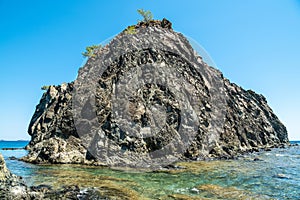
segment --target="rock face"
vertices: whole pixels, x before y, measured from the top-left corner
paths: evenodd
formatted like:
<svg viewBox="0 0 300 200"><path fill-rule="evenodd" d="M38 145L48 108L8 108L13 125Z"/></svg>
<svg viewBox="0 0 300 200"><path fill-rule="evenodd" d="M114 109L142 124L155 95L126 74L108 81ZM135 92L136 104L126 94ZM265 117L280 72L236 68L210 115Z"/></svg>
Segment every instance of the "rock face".
<svg viewBox="0 0 300 200"><path fill-rule="evenodd" d="M28 131L32 138L29 144L26 148L30 150L30 153L21 160L34 163L59 163L63 164L72 163L83 163L88 161L86 148L82 145L73 122L72 111L71 92L73 88L73 82L59 86L50 86L48 90L43 95L31 120Z"/></svg>
<svg viewBox="0 0 300 200"><path fill-rule="evenodd" d="M170 21L165 20L159 21L143 22L136 25L134 34L126 34L125 30L117 36L104 47L95 51L93 55L79 71L77 80L73 83L52 86L44 94L31 120L28 131L32 138L27 148L30 153L22 160L38 163L95 163L99 161L109 165L127 165L138 160L147 165L151 165L148 159L159 158L154 162L162 164L166 158L206 159L211 158L230 158L246 152L256 151L262 148L276 147L288 143L287 130L268 105L265 97L250 90L245 90L223 77L221 72L207 65L193 49L189 42L183 35L172 30Z"/></svg>

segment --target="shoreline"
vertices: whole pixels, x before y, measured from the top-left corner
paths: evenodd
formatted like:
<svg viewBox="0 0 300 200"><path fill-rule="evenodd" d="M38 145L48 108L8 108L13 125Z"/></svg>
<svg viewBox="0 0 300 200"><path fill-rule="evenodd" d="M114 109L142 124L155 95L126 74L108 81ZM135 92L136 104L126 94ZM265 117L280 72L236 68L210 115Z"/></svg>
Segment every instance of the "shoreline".
<svg viewBox="0 0 300 200"><path fill-rule="evenodd" d="M299 145L292 145L285 148L274 148L271 152L265 151L255 152L243 155L239 159L202 161L196 161L180 162L166 169L151 172L120 168L100 167L77 164L45 164L23 165L36 175L34 176L24 173L25 177L20 174L27 185L33 191L46 191L45 195L53 195L65 193L62 188L69 187L68 192L72 191L73 194L93 195L107 197L115 197L120 200L125 195L129 199L155 198L168 199L180 199L181 195L189 199L194 199L191 197L199 197L199 198L211 196L219 198L229 194L231 199L238 199L237 196L260 199L281 198L281 194L268 188L295 180L292 176L296 171L295 170L298 165L290 166L288 171L284 167L287 165L283 161L300 158L298 155ZM262 181L260 186L264 188L264 192L252 185L255 180ZM287 188L283 193L287 194L295 191ZM143 186L147 185L147 193L145 193Z"/></svg>
<svg viewBox="0 0 300 200"><path fill-rule="evenodd" d="M0 148L0 150L25 150L25 147L19 148L21 147L17 148L13 148L7 147L9 148Z"/></svg>

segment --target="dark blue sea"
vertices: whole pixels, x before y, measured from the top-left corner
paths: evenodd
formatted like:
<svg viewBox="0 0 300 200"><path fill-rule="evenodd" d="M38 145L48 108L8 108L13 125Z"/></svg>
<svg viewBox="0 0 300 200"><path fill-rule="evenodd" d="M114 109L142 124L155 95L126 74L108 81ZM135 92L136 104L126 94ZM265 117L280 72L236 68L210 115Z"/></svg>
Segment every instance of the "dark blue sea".
<svg viewBox="0 0 300 200"><path fill-rule="evenodd" d="M107 183L111 187L118 187L137 195L143 199L158 199L175 196L180 197L216 199L300 199L300 146L291 146L291 147L280 149L272 149L272 151L264 151L253 154L246 155L236 160L183 163L178 163L187 169L168 172L154 172L156 173L115 170L104 168L73 165L36 165L25 163L15 160L9 160L9 157L14 156L19 158L27 154L26 150L0 150L4 157L10 170L17 175L22 176L28 185L47 184L57 188L62 185L75 184L80 184L85 187L92 186L102 186ZM0 148L15 147L24 147L28 142L2 142L0 144ZM300 145L300 141L291 143Z"/></svg>

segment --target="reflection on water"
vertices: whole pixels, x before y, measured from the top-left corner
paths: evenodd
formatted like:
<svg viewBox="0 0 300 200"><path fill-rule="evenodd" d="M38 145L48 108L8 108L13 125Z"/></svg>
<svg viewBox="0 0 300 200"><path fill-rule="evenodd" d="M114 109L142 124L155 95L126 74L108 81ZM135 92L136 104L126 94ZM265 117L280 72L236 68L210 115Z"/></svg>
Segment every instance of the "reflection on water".
<svg viewBox="0 0 300 200"><path fill-rule="evenodd" d="M13 160L7 160L8 167L13 173L23 176L26 182L31 185L46 184L56 187L63 185L69 185L76 184L82 187L94 187L99 188L100 192L105 195L110 195L124 196L124 199L219 199L294 199L300 198L300 146L296 146L284 149L275 149L269 152L262 152L246 156L237 160L182 163L177 164L185 169L156 172L140 172L115 170L104 168L74 165L49 165L39 166L25 163ZM23 152L11 151L1 151L6 159L8 158L10 153L16 154L20 157Z"/></svg>

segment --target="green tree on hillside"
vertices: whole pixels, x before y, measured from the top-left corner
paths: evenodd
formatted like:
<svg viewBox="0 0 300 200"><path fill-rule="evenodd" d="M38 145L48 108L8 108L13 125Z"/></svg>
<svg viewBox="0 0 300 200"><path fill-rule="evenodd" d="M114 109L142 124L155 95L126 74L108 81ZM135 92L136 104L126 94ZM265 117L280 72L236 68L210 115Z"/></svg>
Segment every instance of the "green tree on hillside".
<svg viewBox="0 0 300 200"><path fill-rule="evenodd" d="M138 9L137 12L143 17L143 21L145 22L149 22L149 21L153 20L153 13L152 15L151 11L146 11L142 9Z"/></svg>
<svg viewBox="0 0 300 200"><path fill-rule="evenodd" d="M95 56L95 50L101 48L101 45L93 45L86 47L86 51L81 54L85 57L90 57L88 58L93 57Z"/></svg>

